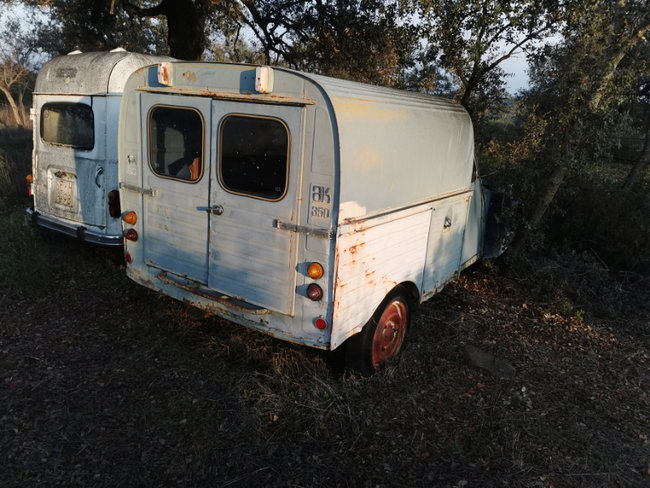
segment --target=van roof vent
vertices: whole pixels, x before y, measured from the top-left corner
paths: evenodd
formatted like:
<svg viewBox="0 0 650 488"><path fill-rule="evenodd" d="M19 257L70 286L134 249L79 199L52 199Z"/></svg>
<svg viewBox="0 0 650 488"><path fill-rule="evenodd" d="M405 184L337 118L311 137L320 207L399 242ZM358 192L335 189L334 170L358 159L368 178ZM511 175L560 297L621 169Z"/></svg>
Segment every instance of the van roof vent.
<svg viewBox="0 0 650 488"><path fill-rule="evenodd" d="M112 53L125 52L127 51L125 49L121 47L118 47L109 51Z"/></svg>
<svg viewBox="0 0 650 488"><path fill-rule="evenodd" d="M70 52L69 51L68 55L73 55L80 54L83 52L79 50L75 50Z"/></svg>

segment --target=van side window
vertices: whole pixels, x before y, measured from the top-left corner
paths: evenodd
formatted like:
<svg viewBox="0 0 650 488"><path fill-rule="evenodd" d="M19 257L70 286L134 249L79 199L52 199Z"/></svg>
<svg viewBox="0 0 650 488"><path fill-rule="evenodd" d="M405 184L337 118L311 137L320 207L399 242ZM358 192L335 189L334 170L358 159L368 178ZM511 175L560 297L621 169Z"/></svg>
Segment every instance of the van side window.
<svg viewBox="0 0 650 488"><path fill-rule="evenodd" d="M42 140L46 143L86 150L91 150L94 146L94 121L92 108L88 105L77 103L48 103L41 108L41 123L40 128Z"/></svg>
<svg viewBox="0 0 650 488"><path fill-rule="evenodd" d="M193 109L166 107L158 107L151 109L149 123L149 160L152 170L159 176L170 177L188 181L198 181L202 172L203 122L200 113Z"/></svg>
<svg viewBox="0 0 650 488"><path fill-rule="evenodd" d="M230 115L225 118L221 125L219 145L219 178L225 189L234 193L243 194L270 200L280 200L286 192L288 175L289 135L287 126L278 119L239 115Z"/></svg>

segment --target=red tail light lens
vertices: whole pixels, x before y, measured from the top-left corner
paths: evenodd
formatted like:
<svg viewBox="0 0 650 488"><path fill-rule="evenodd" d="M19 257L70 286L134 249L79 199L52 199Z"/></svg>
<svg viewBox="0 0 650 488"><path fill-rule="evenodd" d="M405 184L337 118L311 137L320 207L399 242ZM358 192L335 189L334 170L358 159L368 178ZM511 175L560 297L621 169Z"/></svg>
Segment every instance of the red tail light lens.
<svg viewBox="0 0 650 488"><path fill-rule="evenodd" d="M127 263L131 263L132 261L132 256L127 252L125 256L125 259Z"/></svg>
<svg viewBox="0 0 650 488"><path fill-rule="evenodd" d="M132 228L130 230L129 228L125 234L125 238L128 240L134 241L134 242L138 240L138 235L136 230Z"/></svg>
<svg viewBox="0 0 650 488"><path fill-rule="evenodd" d="M109 213L111 217L115 218L119 218L121 215L121 210L119 194L118 190L112 190L107 195L109 207Z"/></svg>
<svg viewBox="0 0 650 488"><path fill-rule="evenodd" d="M311 300L316 301L321 300L322 296L323 296L323 292L320 286L314 283L311 283L307 288L307 295Z"/></svg>
<svg viewBox="0 0 650 488"><path fill-rule="evenodd" d="M26 176L26 182L27 186L28 196L33 196L32 188L33 180L33 176L34 175L30 174Z"/></svg>
<svg viewBox="0 0 650 488"><path fill-rule="evenodd" d="M317 318L315 322L315 326L320 330L325 330L327 327L327 322L322 318Z"/></svg>

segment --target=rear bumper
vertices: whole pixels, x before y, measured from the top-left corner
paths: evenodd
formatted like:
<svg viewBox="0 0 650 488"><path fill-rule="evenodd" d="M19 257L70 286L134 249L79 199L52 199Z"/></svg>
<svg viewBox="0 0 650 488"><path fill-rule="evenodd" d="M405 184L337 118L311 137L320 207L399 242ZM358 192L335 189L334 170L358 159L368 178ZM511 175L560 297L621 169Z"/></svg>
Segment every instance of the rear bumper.
<svg viewBox="0 0 650 488"><path fill-rule="evenodd" d="M35 225L47 229L94 244L109 246L123 246L123 235L111 235L103 234L87 228L81 225L77 225L68 221L43 215L29 207L26 211L29 221Z"/></svg>

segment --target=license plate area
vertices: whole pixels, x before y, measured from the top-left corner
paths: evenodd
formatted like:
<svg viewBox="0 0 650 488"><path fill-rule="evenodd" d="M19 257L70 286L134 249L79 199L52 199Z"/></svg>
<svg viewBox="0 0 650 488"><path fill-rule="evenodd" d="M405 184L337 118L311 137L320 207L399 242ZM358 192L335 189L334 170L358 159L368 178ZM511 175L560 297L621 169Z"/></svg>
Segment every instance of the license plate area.
<svg viewBox="0 0 650 488"><path fill-rule="evenodd" d="M58 171L53 174L51 182L52 184L50 188L53 190L53 205L69 210L73 209L75 201L76 175L66 172Z"/></svg>

